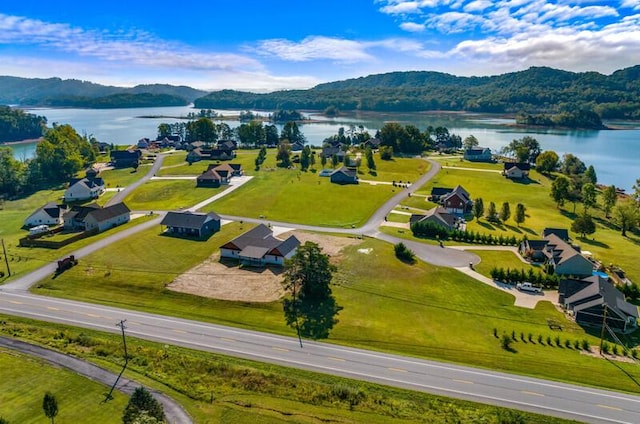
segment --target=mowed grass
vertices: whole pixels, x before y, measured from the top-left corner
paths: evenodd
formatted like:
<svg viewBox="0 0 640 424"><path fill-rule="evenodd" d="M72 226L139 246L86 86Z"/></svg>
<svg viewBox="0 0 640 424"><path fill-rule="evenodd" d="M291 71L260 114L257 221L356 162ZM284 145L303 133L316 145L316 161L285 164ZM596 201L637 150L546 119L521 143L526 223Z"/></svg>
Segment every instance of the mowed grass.
<svg viewBox="0 0 640 424"><path fill-rule="evenodd" d="M225 189L226 185L219 188L196 188L196 180L152 180L143 184L125 198L124 203L132 210L172 210L190 207L215 195Z"/></svg>
<svg viewBox="0 0 640 424"><path fill-rule="evenodd" d="M269 171L259 171L252 180L229 195L203 208L203 211L214 211L221 214L236 215L257 218L261 216L274 220L312 225L339 227L361 226L387 199L394 195L394 188L387 185L372 185L365 183L340 185L331 183L328 177L320 177L315 173L277 168Z"/></svg>
<svg viewBox="0 0 640 424"><path fill-rule="evenodd" d="M569 321L550 304L543 302L533 310L513 306L513 296L478 282L457 271L421 263L411 266L397 260L390 244L371 239L345 249L338 259L334 291L338 303L344 307L329 340L336 343L462 363L477 366L628 391L640 391L631 378L640 379L640 369L635 365L611 363L584 355L573 349L520 342L515 343L516 354L503 351L493 333L494 328L501 333L531 334L574 340L588 339L593 346L598 340ZM160 236L159 229L141 233L134 238L114 244L85 258L82 264L64 273L55 280L44 280L34 291L39 294L64 297L289 335L294 335L293 330L285 326L280 302L264 304L215 300L169 291L165 286L178 275L205 259L221 245L249 227L234 222L204 243ZM547 327L548 318L563 323L563 332L554 332Z"/></svg>
<svg viewBox="0 0 640 424"><path fill-rule="evenodd" d="M13 201L4 201L3 208L0 212L0 237L4 240L11 272L11 277L7 277L7 272L3 253L0 250L0 269L6 273L4 279L0 279L0 284L20 276L89 244L111 235L116 232L139 224L152 217L142 217L100 234L80 240L59 249L50 249L19 246L19 239L28 235L28 231L22 228L25 219L36 209L50 201L59 201L65 190L42 190L35 193ZM104 196L99 199L99 203L104 204Z"/></svg>
<svg viewBox="0 0 640 424"><path fill-rule="evenodd" d="M551 179L534 171L530 173L530 181L523 183L509 180L497 173L456 169L444 169L424 187L423 192L429 192L433 186L452 188L459 184L467 190L473 199L482 197L486 212L489 204L492 200L499 211L503 202L509 202L512 216L505 224L490 223L485 218L468 220L467 229L476 232L511 235L521 238L526 235L530 239L541 238L541 232L545 227L564 228L570 229L573 215L573 204L567 203L562 209L558 208L550 196ZM640 280L640 261L636 260L640 252L640 238L632 234L627 238L623 238L618 230L612 227L598 208L590 212L597 217L596 233L583 240L575 234L571 234L575 241L585 250L591 251L595 257L605 264L616 264L622 267L632 280ZM520 227L512 220L517 203L523 203L527 209L525 221ZM493 164L475 164L479 167L493 167ZM582 209L582 205L578 204L576 210L578 214Z"/></svg>
<svg viewBox="0 0 640 424"><path fill-rule="evenodd" d="M99 176L102 177L105 182L107 188L123 188L137 181L145 175L148 171L147 167L141 167L134 171L133 168L125 168L106 170L100 172Z"/></svg>
<svg viewBox="0 0 640 424"><path fill-rule="evenodd" d="M64 369L50 365L39 359L10 350L0 349L0 367L2 374L0 381L0 415L10 423L33 424L50 422L43 412L42 405L43 395L48 391L54 394L58 402L59 412L55 419L56 423L86 423L89 416L91 422L109 424L121 423L121 416L129 397L115 390L111 401L102 403L110 388Z"/></svg>
<svg viewBox="0 0 640 424"><path fill-rule="evenodd" d="M474 266L474 269L485 276L490 276L490 272L494 267L497 268L523 270L526 272L531 268L534 272L543 271L542 267L529 264L521 261L513 251L499 251L477 250L468 250L472 253L478 255L481 259L480 263Z"/></svg>

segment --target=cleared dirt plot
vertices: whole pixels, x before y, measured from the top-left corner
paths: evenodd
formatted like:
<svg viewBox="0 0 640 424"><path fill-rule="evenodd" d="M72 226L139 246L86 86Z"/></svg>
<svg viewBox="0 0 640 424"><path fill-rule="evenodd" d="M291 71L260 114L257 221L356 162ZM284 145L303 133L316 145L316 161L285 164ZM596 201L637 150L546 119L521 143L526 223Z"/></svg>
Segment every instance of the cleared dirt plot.
<svg viewBox="0 0 640 424"><path fill-rule="evenodd" d="M282 283L284 269L277 267L241 267L231 261L221 261L218 252L195 267L177 277L167 288L174 291L223 300L249 302L271 302L280 299L284 294ZM307 240L320 245L325 253L329 254L332 258L332 262L339 260L340 251L345 247L360 244L362 240L352 238L331 236L294 231L289 233L279 235L278 238L286 238L292 233L304 244Z"/></svg>

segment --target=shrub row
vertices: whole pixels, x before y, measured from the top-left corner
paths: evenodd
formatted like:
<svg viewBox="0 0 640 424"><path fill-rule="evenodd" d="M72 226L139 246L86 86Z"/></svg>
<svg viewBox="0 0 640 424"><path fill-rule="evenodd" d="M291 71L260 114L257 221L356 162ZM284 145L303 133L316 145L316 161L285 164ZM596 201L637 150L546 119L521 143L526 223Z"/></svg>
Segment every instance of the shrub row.
<svg viewBox="0 0 640 424"><path fill-rule="evenodd" d="M516 246L521 242L514 236L504 236L501 234L497 237L491 234L486 234L478 232L454 229L453 231L432 222L424 221L422 222L416 222L411 225L411 230L414 236L418 237L437 238L444 240L452 240L461 242L482 244L487 245L503 245Z"/></svg>
<svg viewBox="0 0 640 424"><path fill-rule="evenodd" d="M539 271L535 272L531 269L527 270L521 269L519 270L506 268L508 269L493 267L490 272L490 275L492 279L503 282L512 284L521 283L526 281L539 286L543 286L546 288L557 288L559 283L559 277L556 275L546 274Z"/></svg>

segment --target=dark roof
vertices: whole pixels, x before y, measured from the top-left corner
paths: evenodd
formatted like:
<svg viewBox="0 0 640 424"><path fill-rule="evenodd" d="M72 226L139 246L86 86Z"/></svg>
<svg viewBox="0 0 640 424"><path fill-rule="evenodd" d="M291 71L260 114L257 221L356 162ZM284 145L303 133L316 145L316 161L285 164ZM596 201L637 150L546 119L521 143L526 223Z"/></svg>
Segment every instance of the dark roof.
<svg viewBox="0 0 640 424"><path fill-rule="evenodd" d="M453 189L449 188L437 187L433 187L431 191L431 196L442 196L447 194L453 191Z"/></svg>
<svg viewBox="0 0 640 424"><path fill-rule="evenodd" d="M528 163L507 162L506 162L504 164L504 170L508 170L512 168L512 167L516 167L519 169L523 171L529 171L530 169L530 164Z"/></svg>
<svg viewBox="0 0 640 424"><path fill-rule="evenodd" d="M138 159L141 155L141 151L136 149L137 150L113 150L110 152L110 156L112 160L115 159Z"/></svg>
<svg viewBox="0 0 640 424"><path fill-rule="evenodd" d="M208 214L185 211L186 212L170 211L165 216L161 222L161 225L172 227L176 227L194 229L201 229L206 222L211 219L219 221L220 217L216 214L212 212Z"/></svg>
<svg viewBox="0 0 640 424"><path fill-rule="evenodd" d="M427 220L433 222L434 218L437 223L438 223L444 226L451 228L455 225L455 218L446 208L440 207L434 207L428 211L423 215L419 215L415 214L410 217L410 224Z"/></svg>
<svg viewBox="0 0 640 424"><path fill-rule="evenodd" d="M228 166L230 166L233 170L237 172L242 170L242 166L241 164L233 163L229 163Z"/></svg>
<svg viewBox="0 0 640 424"><path fill-rule="evenodd" d="M100 186L104 186L105 184L103 179L99 177L91 178L83 177L85 178L75 178L71 179L69 183L69 187L73 186L79 183L86 186L88 188L92 188Z"/></svg>
<svg viewBox="0 0 640 424"><path fill-rule="evenodd" d="M72 206L70 211L65 215L65 218L72 219L83 220L89 213L93 211L101 208L97 203L93 202L93 203L85 205L78 205Z"/></svg>
<svg viewBox="0 0 640 424"><path fill-rule="evenodd" d="M365 141L365 145L370 145L374 147L378 147L381 143L381 140L377 138L371 138Z"/></svg>
<svg viewBox="0 0 640 424"><path fill-rule="evenodd" d="M481 155L487 153L491 153L490 148L479 147L477 148L466 149L464 152L464 155L471 156L477 155Z"/></svg>
<svg viewBox="0 0 640 424"><path fill-rule="evenodd" d="M545 237L544 239L548 242L547 247L552 252L548 252L555 258L556 264L560 264L576 256L582 257L578 251L573 247L556 235L552 233ZM584 261L588 261L585 257Z"/></svg>
<svg viewBox="0 0 640 424"><path fill-rule="evenodd" d="M345 152L341 150L339 146L326 146L322 148L322 156L327 157L332 157L333 155L340 156L344 156Z"/></svg>
<svg viewBox="0 0 640 424"><path fill-rule="evenodd" d="M334 171L331 174L332 176L339 173L351 178L355 179L356 177L356 171L348 168L344 166Z"/></svg>
<svg viewBox="0 0 640 424"><path fill-rule="evenodd" d="M209 169L197 177L198 182L199 181L206 181L204 180L211 181L217 181L221 180L221 177L219 173L213 169Z"/></svg>
<svg viewBox="0 0 640 424"><path fill-rule="evenodd" d="M565 300L566 304L576 305L572 308L577 312L592 306L600 305L606 303L609 309L616 312L620 316L632 316L638 319L638 310L636 306L630 303L625 300L624 294L607 281L597 276L597 281L589 284L583 289L574 294Z"/></svg>
<svg viewBox="0 0 640 424"><path fill-rule="evenodd" d="M237 147L236 142L232 140L219 140L217 143L217 148L221 150L235 150Z"/></svg>
<svg viewBox="0 0 640 424"><path fill-rule="evenodd" d="M28 220L33 216L41 211L43 211L48 215L53 218L60 218L60 210L66 208L62 205L59 205L55 202L49 202L34 211L27 219Z"/></svg>
<svg viewBox="0 0 640 424"><path fill-rule="evenodd" d="M547 240L527 240L526 243L527 243L529 248L536 251L542 251L547 246L548 242Z"/></svg>
<svg viewBox="0 0 640 424"><path fill-rule="evenodd" d="M256 227L232 240L221 247L241 251L240 256L255 257L250 255L256 255L260 252L265 252L256 258L262 258L266 253L283 256L288 254L300 244L299 240L294 235L283 241L274 237L272 230L263 224L261 224ZM246 251L247 255L244 254Z"/></svg>
<svg viewBox="0 0 640 424"><path fill-rule="evenodd" d="M102 208L92 210L86 216L91 216L98 222L102 222L112 218L126 214L130 212L130 210L123 202Z"/></svg>
<svg viewBox="0 0 640 424"><path fill-rule="evenodd" d="M542 234L543 237L546 237L551 234L554 234L561 239L568 242L569 240L569 234L567 229L549 228L544 228Z"/></svg>

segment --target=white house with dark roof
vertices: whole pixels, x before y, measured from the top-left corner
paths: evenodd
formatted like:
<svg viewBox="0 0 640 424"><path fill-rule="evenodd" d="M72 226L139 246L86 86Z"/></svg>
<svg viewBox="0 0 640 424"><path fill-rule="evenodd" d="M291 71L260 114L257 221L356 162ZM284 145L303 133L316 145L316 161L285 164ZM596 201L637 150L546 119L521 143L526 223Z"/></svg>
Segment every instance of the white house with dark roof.
<svg viewBox="0 0 640 424"><path fill-rule="evenodd" d="M279 239L273 236L273 231L268 227L261 223L260 225L232 240L220 247L220 254L221 258L233 259L238 260L241 264L253 266L276 265L283 266L286 259L292 258L301 242L293 235L284 240Z"/></svg>
<svg viewBox="0 0 640 424"><path fill-rule="evenodd" d="M64 228L71 230L77 230L101 232L130 221L130 209L123 203L118 203L104 208L94 203L88 205L72 207L70 211L64 215Z"/></svg>
<svg viewBox="0 0 640 424"><path fill-rule="evenodd" d="M69 184L69 187L65 190L64 197L65 202L83 201L92 199L96 199L105 192L105 184L102 178L96 177L90 178L89 176L84 178L76 179L72 179Z"/></svg>
<svg viewBox="0 0 640 424"><path fill-rule="evenodd" d="M333 171L330 175L330 180L332 183L343 184L358 184L358 178L355 170L350 169L345 166L340 168Z"/></svg>
<svg viewBox="0 0 640 424"><path fill-rule="evenodd" d="M25 219L24 224L25 227L31 227L41 225L55 226L63 223L63 216L67 209L66 205L59 205L55 202L48 202L48 203L37 209Z"/></svg>
<svg viewBox="0 0 640 424"><path fill-rule="evenodd" d="M466 149L463 153L463 159L470 161L477 162L492 162L492 153L490 148L478 147L474 148Z"/></svg>

